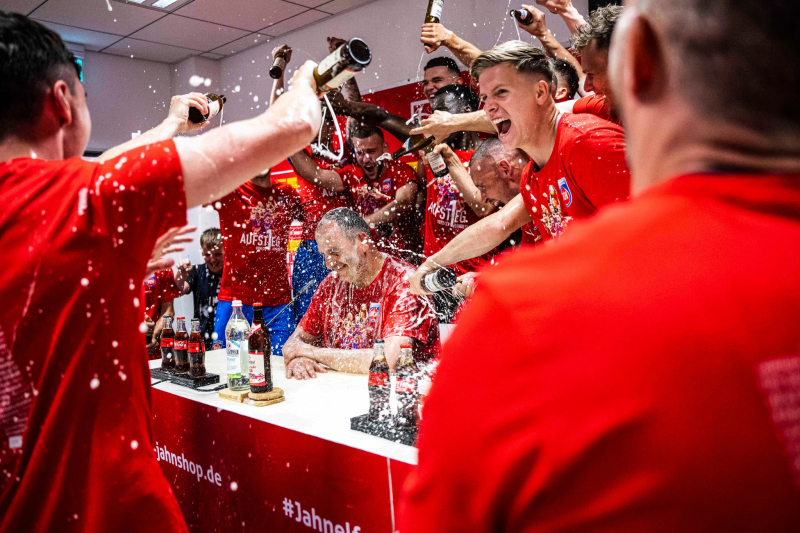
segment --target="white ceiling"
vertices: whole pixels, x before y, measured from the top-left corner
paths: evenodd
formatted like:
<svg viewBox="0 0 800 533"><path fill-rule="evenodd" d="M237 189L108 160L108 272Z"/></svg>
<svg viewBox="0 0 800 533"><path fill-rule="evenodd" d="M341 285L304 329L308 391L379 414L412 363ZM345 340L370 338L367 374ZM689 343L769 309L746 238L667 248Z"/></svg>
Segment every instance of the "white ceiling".
<svg viewBox="0 0 800 533"><path fill-rule="evenodd" d="M176 63L194 54L216 60L237 53L303 27L375 0L178 0L164 9L151 6L157 0L142 0L142 4L130 0L0 0L0 10L23 13L59 33L65 41L82 45L87 50L169 63Z"/></svg>

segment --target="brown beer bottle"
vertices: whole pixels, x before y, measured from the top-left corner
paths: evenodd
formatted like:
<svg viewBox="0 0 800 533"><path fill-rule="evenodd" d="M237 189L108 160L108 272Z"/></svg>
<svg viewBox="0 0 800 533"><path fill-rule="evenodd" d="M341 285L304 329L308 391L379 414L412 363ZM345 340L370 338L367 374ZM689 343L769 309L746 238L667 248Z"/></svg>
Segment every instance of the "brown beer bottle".
<svg viewBox="0 0 800 533"><path fill-rule="evenodd" d="M209 114L204 114L198 109L194 107L189 107L189 120L196 124L200 124L212 118L221 111L226 100L226 96L209 93L205 95L209 104Z"/></svg>
<svg viewBox="0 0 800 533"><path fill-rule="evenodd" d="M287 63L286 58L286 52L283 50L279 50L275 55L272 67L270 68L269 73L270 77L274 79L279 79L283 76L285 67Z"/></svg>
<svg viewBox="0 0 800 533"><path fill-rule="evenodd" d="M254 393L262 393L271 392L273 388L271 369L271 344L269 334L264 327L262 303L255 303L253 307L254 309L254 317L248 342L249 358L249 370L250 390Z"/></svg>
<svg viewBox="0 0 800 533"><path fill-rule="evenodd" d="M428 7L426 12L425 23L440 23L441 19L443 4L443 0L429 0Z"/></svg>
<svg viewBox="0 0 800 533"><path fill-rule="evenodd" d="M188 341L188 351L189 373L189 377L200 377L204 376L206 372L205 364L205 343L200 328L199 319L192 319L191 326L191 332Z"/></svg>
<svg viewBox="0 0 800 533"><path fill-rule="evenodd" d="M175 368L174 350L174 338L175 334L172 325L172 316L168 315L163 315L164 327L161 334L160 341L160 346L162 357L161 369L172 370Z"/></svg>
<svg viewBox="0 0 800 533"><path fill-rule="evenodd" d="M517 20L520 24L525 26L530 25L533 21L533 17L532 13L525 9L521 9L519 10L511 10L509 14Z"/></svg>
<svg viewBox="0 0 800 533"><path fill-rule="evenodd" d="M177 317L177 326L174 338L174 347L175 369L177 372L182 373L188 372L189 368L188 353L188 335L185 324L185 317Z"/></svg>
<svg viewBox="0 0 800 533"><path fill-rule="evenodd" d="M391 414L389 402L390 396L390 390L389 367L385 357L385 346L383 340L377 339L374 344L374 350L375 354L369 370L369 377L368 382L370 402L369 417L373 419L389 418Z"/></svg>

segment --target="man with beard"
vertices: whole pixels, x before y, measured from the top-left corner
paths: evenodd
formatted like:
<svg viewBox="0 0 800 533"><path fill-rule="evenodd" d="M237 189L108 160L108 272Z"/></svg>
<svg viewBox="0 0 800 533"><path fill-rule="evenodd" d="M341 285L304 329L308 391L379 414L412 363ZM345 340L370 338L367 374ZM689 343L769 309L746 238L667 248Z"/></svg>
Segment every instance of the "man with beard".
<svg viewBox="0 0 800 533"><path fill-rule="evenodd" d="M316 377L316 372L326 372L326 368L355 373L367 373L374 356L373 346L376 339L385 340L385 355L391 370L396 369L401 345L411 344L416 362L425 362L435 357L439 349L438 323L429 298L411 294L407 279L414 269L411 265L379 251L370 238L370 227L356 212L347 208L338 208L325 214L319 223L316 237L318 246L331 272L316 291L309 309L284 347L287 378L307 379Z"/></svg>

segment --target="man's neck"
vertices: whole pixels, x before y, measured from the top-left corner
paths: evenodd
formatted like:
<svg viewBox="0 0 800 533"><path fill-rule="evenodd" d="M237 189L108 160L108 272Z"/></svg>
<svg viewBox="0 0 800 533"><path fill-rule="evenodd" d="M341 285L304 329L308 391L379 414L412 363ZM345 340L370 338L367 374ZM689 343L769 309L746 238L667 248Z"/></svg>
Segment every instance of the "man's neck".
<svg viewBox="0 0 800 533"><path fill-rule="evenodd" d="M535 163L538 168L543 168L550 158L554 148L558 125L562 113L553 105L546 112L545 117L540 123L533 126L533 130L529 137L533 141L530 146L521 147L530 157Z"/></svg>
<svg viewBox="0 0 800 533"><path fill-rule="evenodd" d="M447 139L442 142L455 150L468 151L475 151L480 143L480 138L476 132L462 131L451 134Z"/></svg>
<svg viewBox="0 0 800 533"><path fill-rule="evenodd" d="M663 121L663 114L659 113L661 126L647 136L646 143L639 144L633 135L628 141L629 153L634 154L631 167L632 181L632 195L636 195L660 183L683 175L703 173L750 173L755 174L778 173L783 174L800 173L800 138L778 140L768 138L742 127L710 120L687 111L670 112L672 118L668 121Z"/></svg>
<svg viewBox="0 0 800 533"><path fill-rule="evenodd" d="M368 286L377 278L381 271L386 258L386 254L380 252L372 246L367 254L365 267L359 274L356 281L352 284L360 289Z"/></svg>
<svg viewBox="0 0 800 533"><path fill-rule="evenodd" d="M58 137L53 137L44 142L34 142L24 141L15 137L11 137L0 144L0 161L7 161L18 158L35 158L47 160L60 160L64 158L63 148Z"/></svg>

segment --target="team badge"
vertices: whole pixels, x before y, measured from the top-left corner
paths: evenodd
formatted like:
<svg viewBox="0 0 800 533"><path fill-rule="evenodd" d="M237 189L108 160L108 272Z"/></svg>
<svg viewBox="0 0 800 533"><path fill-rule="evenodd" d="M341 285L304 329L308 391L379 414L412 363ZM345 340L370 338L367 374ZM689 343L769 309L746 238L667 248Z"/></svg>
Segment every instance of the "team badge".
<svg viewBox="0 0 800 533"><path fill-rule="evenodd" d="M569 188L566 178L562 178L558 180L558 186L562 197L566 207L570 207L572 200L572 194Z"/></svg>
<svg viewBox="0 0 800 533"><path fill-rule="evenodd" d="M390 178L387 178L383 180L381 189L383 193L389 193L391 190L392 183Z"/></svg>
<svg viewBox="0 0 800 533"><path fill-rule="evenodd" d="M155 276L149 276L145 281L146 286L151 289L155 288L156 283Z"/></svg>
<svg viewBox="0 0 800 533"><path fill-rule="evenodd" d="M380 310L381 304L379 303L370 303L369 312L369 321L375 323L377 322L380 314Z"/></svg>

